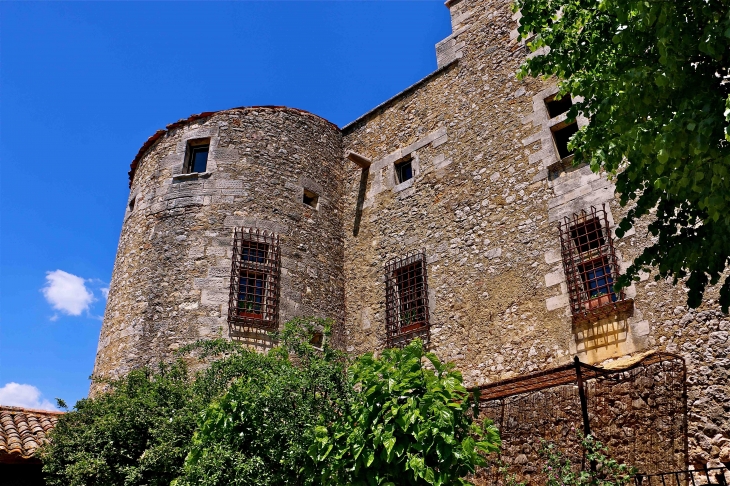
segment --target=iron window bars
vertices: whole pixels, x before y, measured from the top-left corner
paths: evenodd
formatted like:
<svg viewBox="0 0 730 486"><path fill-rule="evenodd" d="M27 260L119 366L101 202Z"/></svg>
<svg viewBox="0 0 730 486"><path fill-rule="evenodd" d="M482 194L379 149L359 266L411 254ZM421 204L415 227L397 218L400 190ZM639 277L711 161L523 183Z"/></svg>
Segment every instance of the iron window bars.
<svg viewBox="0 0 730 486"><path fill-rule="evenodd" d="M588 212L584 210L564 219L559 225L562 261L568 287L571 310L574 324L583 324L598 320L618 311L627 310L634 301L625 298L624 290L616 292L614 288L614 281L618 278L619 268L604 204L600 209L592 206Z"/></svg>
<svg viewBox="0 0 730 486"><path fill-rule="evenodd" d="M228 320L230 330L238 331L248 328L252 328L269 331L277 331L279 322L278 312L279 308L280 254L279 238L274 233L254 228L241 228L234 231L233 255L230 285Z"/></svg>
<svg viewBox="0 0 730 486"><path fill-rule="evenodd" d="M426 261L424 250L409 252L405 257L392 259L385 264L386 278L386 338L388 347L402 347L406 345L413 339L419 337L427 345L430 340L430 329Z"/></svg>

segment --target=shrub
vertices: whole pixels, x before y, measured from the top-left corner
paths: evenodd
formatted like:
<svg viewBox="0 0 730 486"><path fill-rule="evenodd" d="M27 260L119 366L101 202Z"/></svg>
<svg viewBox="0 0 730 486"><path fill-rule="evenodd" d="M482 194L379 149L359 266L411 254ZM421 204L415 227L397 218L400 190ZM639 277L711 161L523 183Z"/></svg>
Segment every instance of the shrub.
<svg viewBox="0 0 730 486"><path fill-rule="evenodd" d="M51 435L52 442L39 450L48 486L168 486L172 480L187 472L183 466L202 412L228 389L231 382L242 377L229 396L234 396L246 387L260 386L261 404L271 392L267 387L277 387L282 394L284 390L305 394L305 390L298 390L304 383L319 386L328 372L343 368L332 350L327 350L323 357L315 356L308 342L313 320L294 320L286 325L282 338L282 348L275 348L265 355L257 353L225 340L201 341L180 350L182 355L194 355L207 362L206 368L192 377L182 360L155 368L136 369L122 379L107 381L108 391L96 397L80 400L70 412L61 416ZM274 435L277 431L266 419L271 413L260 407L252 421L260 425L254 434L266 437L271 443L282 437ZM293 367L288 359L290 352L305 364L299 368ZM193 457L201 451L200 435L193 449ZM294 403L294 409L300 410L309 403ZM268 463L279 461L279 456L270 456ZM334 383L324 390L332 396ZM297 437L290 440L292 445L303 438ZM215 447L225 448L231 444L221 443ZM206 430L210 430L210 423L203 421ZM211 418L214 412L208 410L206 417ZM272 454L274 448L261 453ZM301 324L305 329L296 330Z"/></svg>
<svg viewBox="0 0 730 486"><path fill-rule="evenodd" d="M471 484L463 478L480 466L487 465L485 455L498 449L500 442L496 428L488 420L481 425L476 421L477 407L462 383L462 376L451 364L443 365L433 353L425 353L420 339L401 349L385 350L380 358L365 353L348 368L348 382L356 392L342 417L334 421L323 420L316 428L316 441L309 449L317 467L310 472L324 484L383 485L442 485Z"/></svg>
<svg viewBox="0 0 730 486"><path fill-rule="evenodd" d="M41 448L39 452L48 486L84 486L135 485L166 486L179 473L188 448L188 442L195 428L195 416L203 407L202 397L196 395L189 383L187 370L181 361L169 366L160 366L155 373L150 369L133 370L125 378L109 383L110 391L92 399L83 399L76 403L74 410L61 416L51 435L51 443Z"/></svg>
<svg viewBox="0 0 730 486"><path fill-rule="evenodd" d="M179 486L314 484L314 478L301 474L305 467L313 467L306 450L313 441L313 425L319 420L334 421L347 401L348 392L344 372L344 356L330 347L326 340L321 351L309 344L313 331L312 320L296 319L288 323L280 338L284 347L261 357L237 379L223 396L204 411L199 421L199 428L193 438L191 451L187 458L183 475L172 484ZM296 362L291 361L289 351Z"/></svg>

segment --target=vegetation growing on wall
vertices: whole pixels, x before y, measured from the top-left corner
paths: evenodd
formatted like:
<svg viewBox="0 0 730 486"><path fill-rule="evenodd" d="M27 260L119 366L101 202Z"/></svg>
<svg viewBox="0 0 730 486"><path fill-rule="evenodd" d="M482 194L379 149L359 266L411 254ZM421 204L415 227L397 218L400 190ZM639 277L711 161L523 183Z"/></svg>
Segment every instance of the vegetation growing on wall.
<svg viewBox="0 0 730 486"><path fill-rule="evenodd" d="M620 237L643 216L650 216L649 231L655 238L618 281L624 287L642 271L655 267L659 278L687 279L689 307L698 307L706 286L720 282L730 257L730 3L726 0L691 0L672 2L629 0L516 0L514 8L522 13L519 31L523 39L536 36L529 44L533 50L550 47L526 61L518 75L558 76L561 96L570 92L575 103L567 116L574 119L579 112L590 119L590 125L578 132L572 140L576 162L587 162L595 172L602 170L614 175L622 205L634 204L615 232ZM725 313L730 305L730 278L724 277L719 299Z"/></svg>

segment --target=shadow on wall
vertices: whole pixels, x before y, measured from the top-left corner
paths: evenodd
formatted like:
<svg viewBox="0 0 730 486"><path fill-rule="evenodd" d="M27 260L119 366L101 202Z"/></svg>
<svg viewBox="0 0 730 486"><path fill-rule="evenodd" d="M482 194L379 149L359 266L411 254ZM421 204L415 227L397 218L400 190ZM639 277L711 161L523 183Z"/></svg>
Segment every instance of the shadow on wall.
<svg viewBox="0 0 730 486"><path fill-rule="evenodd" d="M369 173L369 168L363 168L361 172L361 176L357 200L356 210L354 222L353 232L353 236L357 236L359 232L360 225L363 209L364 201L366 193L368 179Z"/></svg>
<svg viewBox="0 0 730 486"><path fill-rule="evenodd" d="M247 347L262 351L267 351L275 346L275 341L270 337L268 333L254 328L243 328L235 329L231 328L229 331L229 335L232 340L241 344Z"/></svg>

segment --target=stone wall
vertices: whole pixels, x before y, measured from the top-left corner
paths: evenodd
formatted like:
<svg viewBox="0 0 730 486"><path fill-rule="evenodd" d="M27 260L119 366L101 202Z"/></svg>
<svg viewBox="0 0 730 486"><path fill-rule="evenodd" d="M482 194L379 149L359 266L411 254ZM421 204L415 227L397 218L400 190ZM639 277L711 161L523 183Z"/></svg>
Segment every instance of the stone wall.
<svg viewBox="0 0 730 486"><path fill-rule="evenodd" d="M265 107L229 110L175 124L146 151L137 163L129 195L134 207L126 211L102 329L94 374L110 377L145 364L169 358L176 348L198 339L228 335L227 317L234 227L253 227L273 231L280 236L281 260L280 322L297 315L315 315L343 320L343 245L341 241L343 169L340 132L335 126L318 117L297 110ZM182 174L187 140L210 137L210 150L206 173ZM319 194L318 209L302 204L304 189ZM254 344L268 346L268 337L264 334L249 337Z"/></svg>
<svg viewBox="0 0 730 486"><path fill-rule="evenodd" d="M700 312L686 310L686 288L652 280L648 274L625 291L635 301L629 313L581 326L572 325L557 225L565 215L605 204L610 224L616 224L627 211L618 204L611 181L582 167L561 164L550 131L566 117L549 118L543 100L556 92L555 83L529 79L518 81L514 74L529 52L516 39L519 14L513 14L507 0L463 0L449 3L454 34L437 46L438 71L342 129L346 154L350 150L373 162L365 171L351 164L345 201L345 324L349 349L356 354L385 346L385 262L423 247L427 257L432 350L444 360L454 361L469 385L478 385L568 363L575 354L584 362L602 363L648 350L674 351L686 358L689 379L689 461L694 465L715 464L730 453L729 319L716 308L712 288ZM651 241L644 221L615 243L619 263L624 270ZM397 184L392 163L410 154L415 177L405 184Z"/></svg>

